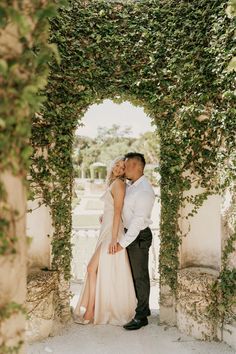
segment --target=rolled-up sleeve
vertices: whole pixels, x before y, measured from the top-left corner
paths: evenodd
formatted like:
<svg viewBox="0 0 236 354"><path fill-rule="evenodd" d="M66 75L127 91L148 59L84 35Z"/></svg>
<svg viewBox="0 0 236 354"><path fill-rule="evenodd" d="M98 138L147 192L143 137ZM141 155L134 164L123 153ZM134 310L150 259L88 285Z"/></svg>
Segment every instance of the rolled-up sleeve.
<svg viewBox="0 0 236 354"><path fill-rule="evenodd" d="M125 248L134 241L137 237L140 231L145 228L145 221L150 218L151 213L154 202L155 196L151 193L147 191L143 191L139 193L138 194L137 198L135 201L134 211L133 216L128 229L119 242L122 247Z"/></svg>

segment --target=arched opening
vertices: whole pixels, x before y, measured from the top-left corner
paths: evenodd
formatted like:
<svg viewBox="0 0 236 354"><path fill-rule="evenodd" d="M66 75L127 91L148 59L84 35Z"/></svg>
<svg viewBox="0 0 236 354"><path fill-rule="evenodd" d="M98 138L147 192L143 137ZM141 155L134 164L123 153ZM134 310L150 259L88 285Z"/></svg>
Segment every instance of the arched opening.
<svg viewBox="0 0 236 354"><path fill-rule="evenodd" d="M149 271L151 283L150 304L151 309L154 315L159 308L159 274L158 270L159 256L160 190L158 169L159 163L159 140L158 133L151 124L150 117L146 114L141 106L135 106L126 100L119 104L109 100L105 100L99 104L91 105L82 119L83 126L76 129L73 153L74 169L76 173L74 183L72 205L73 209L72 222L72 261L71 265L72 275L71 290L74 295L71 301L72 308L76 305L86 272L87 265L94 251L99 233L99 217L102 213L103 203L99 198L106 188L105 176L111 161L115 158L131 151L137 151L144 154L146 161L145 174L152 184L156 197L152 213L152 222L151 228L153 236L152 245L149 252ZM91 174L91 167L97 170Z"/></svg>
<svg viewBox="0 0 236 354"><path fill-rule="evenodd" d="M182 297L184 304L177 299L178 313L176 322L176 289L182 287L183 293L191 287L191 276L202 286L203 279L201 271L196 278L192 269L186 274L181 273L180 265L190 267L196 265L192 256L180 263L179 248L182 236L178 221L184 191L192 189L192 179L187 175L189 171L197 176L209 195L214 189L212 185L216 176L218 167L223 160L219 159L214 155L221 147L216 138L218 123L222 123L221 118L230 118L232 114L229 109L225 116L225 106L219 102L219 88L229 93L231 89L230 85L218 82L219 63L217 59L223 45L214 52L212 46L218 34L217 16L212 16L212 7L207 5L202 16L202 4L185 2L181 2L175 7L169 2L159 4L142 2L135 6L101 2L82 2L78 1L66 12L62 13L62 19L54 22L54 38L59 45L62 55L62 66L54 65L48 92L48 101L45 105L44 118L36 120L41 134L37 137L37 129L33 132L37 144L48 152L48 166L43 159L35 159L39 173L35 179L44 189L44 198L51 208L55 230L52 242L52 251L53 257L52 268L58 271L59 276L68 280L70 274L71 238L71 188L73 180L73 170L71 161L73 133L76 128L77 120L82 117L90 105L100 102L105 98L112 98L117 95L146 108L150 111L160 129L162 162L162 236L160 269L164 285L167 285L167 294L163 291L167 316L164 316L167 323L174 323L187 332L192 330L192 320L196 329L192 334L201 338L206 335L210 339L214 334L214 328L205 329L205 325L198 327L199 313L206 311L204 305L192 313L188 311L189 303L200 304L206 297L204 291L195 295ZM216 276L210 277L206 270L211 266L208 256L198 265L203 266L206 278L215 281ZM192 21L197 27L192 38L190 27ZM206 96L213 81L215 85L210 96ZM181 250L189 253L188 241ZM204 198L199 198L196 208L200 208ZM169 30L164 33L162 29L164 23ZM202 45L202 40L211 44L207 47ZM227 35L223 41L227 47L228 40ZM199 50L197 57L193 41ZM177 24L184 23L180 32ZM197 249L206 252L200 241L201 246ZM223 29L228 31L226 22ZM189 43L194 50L189 51ZM195 251L191 244L190 252ZM120 37L120 31L126 35ZM188 321L182 321L182 315ZM211 322L207 316L206 323ZM96 171L95 178L100 175ZM216 7L218 13L222 10ZM68 294L63 298L68 299Z"/></svg>
<svg viewBox="0 0 236 354"><path fill-rule="evenodd" d="M71 142L77 119L90 104L104 97L114 97L114 93L135 97L150 107L161 129L160 133L162 140L162 207L162 232L163 248L161 263L163 279L175 291L177 287L187 293L177 300L177 325L185 331L199 338L213 338L219 335L215 325L221 325L221 337L235 346L235 325L227 326L235 317L235 222L229 224L222 234L222 247L215 248L218 258L212 264L207 257L187 257L180 265L188 267L199 264L205 268L196 276L192 271L184 273L178 267L178 213L183 191L190 191L190 200L197 195L191 193L192 181L187 172L195 174L204 190L195 199L195 209L200 208L205 197L224 190L235 182L235 87L233 77L234 57L231 62L231 70L227 71L229 61L235 54L234 36L235 26L232 10L233 2L227 9L230 19L224 13L229 1L140 1L92 1L74 0L67 9L60 9L58 18L52 21L51 39L57 43L61 56L61 66L50 63L51 74L47 90L48 100L40 114L33 118L32 143L34 150L32 177L37 190L43 191L43 202L51 213L47 223L54 227L52 242L53 260L47 259L51 271L55 276L55 300L50 321L54 322L54 314L59 314L60 319L68 319L69 306L63 302L62 293L58 289L69 276L71 216ZM40 110L41 96L36 93L46 84L48 73L49 49L55 51L55 46L48 45L48 25L47 16L54 16L53 7L45 2L28 6L28 1L18 7L17 2L4 1L1 10L1 53L3 57L1 64L2 105L1 134L1 245L1 313L3 341L0 345L2 351L10 352L22 349L24 325L22 304L25 298L26 250L25 225L25 208L26 194L24 185L30 153L29 144L32 115ZM221 265L221 269L217 278L212 277L213 285L209 293L205 293L204 280L210 280L207 268ZM193 278L202 290L195 293L191 287ZM191 235L191 240L198 238L198 226ZM202 242L198 242L197 253L202 252ZM210 301L211 312L204 317ZM41 279L41 285L49 287L45 279ZM183 250L186 254L189 245L186 241ZM174 307L167 296L167 307ZM226 170L226 174L218 176L219 170ZM49 237L45 229L42 237ZM198 216L205 215L205 211L201 210ZM218 181L218 177L223 179L223 185ZM191 251L196 251L191 243Z"/></svg>

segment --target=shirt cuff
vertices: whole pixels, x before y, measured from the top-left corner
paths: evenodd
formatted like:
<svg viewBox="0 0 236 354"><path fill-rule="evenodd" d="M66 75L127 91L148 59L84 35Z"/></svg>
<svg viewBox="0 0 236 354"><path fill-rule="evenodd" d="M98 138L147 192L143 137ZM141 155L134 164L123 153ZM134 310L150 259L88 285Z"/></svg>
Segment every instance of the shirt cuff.
<svg viewBox="0 0 236 354"><path fill-rule="evenodd" d="M124 238L120 240L119 243L120 244L122 248L126 248L128 245L125 239Z"/></svg>

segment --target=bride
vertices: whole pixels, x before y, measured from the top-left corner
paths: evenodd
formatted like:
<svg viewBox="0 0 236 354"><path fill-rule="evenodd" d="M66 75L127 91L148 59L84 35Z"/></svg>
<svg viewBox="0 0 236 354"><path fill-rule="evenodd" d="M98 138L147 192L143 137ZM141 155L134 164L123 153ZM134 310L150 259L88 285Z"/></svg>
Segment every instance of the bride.
<svg viewBox="0 0 236 354"><path fill-rule="evenodd" d="M123 325L131 320L134 316L137 303L130 266L126 249L117 252L117 243L124 234L124 228L122 224L121 217L125 192L124 169L125 169L124 158L119 157L114 160L108 173L107 180L108 188L102 197L104 201L104 209L98 241L94 253L89 262L83 288L81 292L79 300L74 311L75 322L81 324L86 324L90 323L99 324L104 324Z"/></svg>

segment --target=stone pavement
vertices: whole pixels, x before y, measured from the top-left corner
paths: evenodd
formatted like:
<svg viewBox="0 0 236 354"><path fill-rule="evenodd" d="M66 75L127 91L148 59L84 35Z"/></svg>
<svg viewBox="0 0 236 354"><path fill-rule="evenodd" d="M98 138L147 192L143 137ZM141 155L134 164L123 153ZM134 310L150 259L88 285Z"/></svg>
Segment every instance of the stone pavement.
<svg viewBox="0 0 236 354"><path fill-rule="evenodd" d="M84 325L73 324L64 329L60 335L46 339L40 342L29 345L27 354L44 354L48 353L59 354L192 354L235 354L235 351L225 344L217 342L201 342L181 333L174 327L163 326L158 325L158 308L159 288L158 281L152 282L150 298L150 305L152 309L152 315L149 319L149 325L137 331L127 331L120 327L108 325ZM72 308L76 305L80 292L81 284L72 281L71 288L73 295L71 302ZM156 203L155 215L159 215L159 204ZM79 205L74 214L80 214L81 210Z"/></svg>
<svg viewBox="0 0 236 354"><path fill-rule="evenodd" d="M217 342L201 342L181 333L175 327L160 326L157 324L158 318L157 313L154 311L149 319L149 325L136 331L127 331L120 327L109 325L85 325L73 324L62 331L61 335L44 340L38 343L33 344L28 347L27 354L43 354L47 353L60 354L192 354L231 354L236 352L225 344Z"/></svg>

